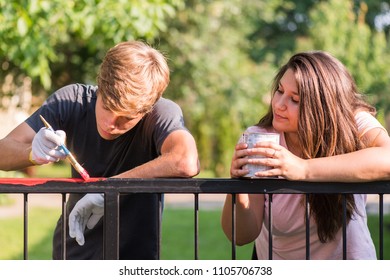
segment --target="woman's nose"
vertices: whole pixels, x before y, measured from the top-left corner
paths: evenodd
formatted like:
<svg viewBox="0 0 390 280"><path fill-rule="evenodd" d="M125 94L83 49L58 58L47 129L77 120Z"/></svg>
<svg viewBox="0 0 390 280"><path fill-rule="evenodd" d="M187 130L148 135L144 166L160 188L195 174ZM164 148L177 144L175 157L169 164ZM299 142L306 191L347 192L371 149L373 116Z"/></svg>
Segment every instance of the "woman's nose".
<svg viewBox="0 0 390 280"><path fill-rule="evenodd" d="M286 101L283 97L283 96L279 98L278 98L274 104L274 106L280 110L283 110L287 108L286 103Z"/></svg>

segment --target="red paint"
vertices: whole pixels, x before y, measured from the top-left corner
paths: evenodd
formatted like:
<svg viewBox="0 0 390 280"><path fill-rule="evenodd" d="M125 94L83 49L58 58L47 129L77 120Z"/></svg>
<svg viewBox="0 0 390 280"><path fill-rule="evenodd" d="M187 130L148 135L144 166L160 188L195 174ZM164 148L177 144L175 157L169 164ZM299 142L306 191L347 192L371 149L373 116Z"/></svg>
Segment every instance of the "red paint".
<svg viewBox="0 0 390 280"><path fill-rule="evenodd" d="M81 183L85 183L92 182L103 181L107 178L96 177L91 179L88 175L88 178L83 179L77 178L0 178L0 184L4 184L19 185L31 186L43 184L49 182L60 182Z"/></svg>
<svg viewBox="0 0 390 280"><path fill-rule="evenodd" d="M79 173L85 181L87 181L91 178L90 177L86 170L84 168L83 170L79 172Z"/></svg>

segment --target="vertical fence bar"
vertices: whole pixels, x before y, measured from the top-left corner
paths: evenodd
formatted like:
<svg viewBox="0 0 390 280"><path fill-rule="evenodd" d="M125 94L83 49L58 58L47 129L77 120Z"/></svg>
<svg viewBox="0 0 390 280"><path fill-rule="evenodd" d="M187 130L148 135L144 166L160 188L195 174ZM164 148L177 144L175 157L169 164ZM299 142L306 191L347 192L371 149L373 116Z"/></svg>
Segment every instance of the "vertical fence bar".
<svg viewBox="0 0 390 280"><path fill-rule="evenodd" d="M268 219L269 227L269 239L268 237L269 245L269 249L268 247L269 253L269 260L272 260L273 258L273 249L272 226L272 194L269 194L268 197L269 197L268 204L269 215Z"/></svg>
<svg viewBox="0 0 390 280"><path fill-rule="evenodd" d="M384 251L383 253L384 247L384 239L383 241L384 235L384 220L383 222L384 216L384 211L383 206L384 202L383 198L383 194L379 194L379 256L380 260L383 260L384 258Z"/></svg>
<svg viewBox="0 0 390 280"><path fill-rule="evenodd" d="M67 226L66 207L66 193L62 193L61 196L62 201L61 210L62 213L61 218L61 247L62 259L65 260L66 260L66 244L67 230L66 232Z"/></svg>
<svg viewBox="0 0 390 280"><path fill-rule="evenodd" d="M232 218L232 246L231 250L232 256L232 260L235 260L236 258L236 194L233 193L232 196L232 214L231 212Z"/></svg>
<svg viewBox="0 0 390 280"><path fill-rule="evenodd" d="M199 259L198 252L198 248L199 228L199 197L198 193L194 193L194 259L197 260Z"/></svg>
<svg viewBox="0 0 390 280"><path fill-rule="evenodd" d="M343 248L343 260L346 260L347 258L347 233L346 235L347 229L347 220L346 222L347 216L346 198L346 194L343 194L342 197L343 198L342 201L342 230Z"/></svg>
<svg viewBox="0 0 390 280"><path fill-rule="evenodd" d="M161 258L161 251L162 233L161 235L162 229L162 222L163 204L163 195L162 193L158 193L158 207L157 212L158 210L157 217L157 236L158 240L157 247L157 257L159 261Z"/></svg>
<svg viewBox="0 0 390 280"><path fill-rule="evenodd" d="M103 215L104 221L104 233L103 237L104 242L103 257L104 259L113 260L119 260L119 192L115 190L105 191L105 202L104 217Z"/></svg>
<svg viewBox="0 0 390 280"><path fill-rule="evenodd" d="M306 260L310 260L310 207L309 198L309 194L306 194L305 205L305 215L306 233Z"/></svg>
<svg viewBox="0 0 390 280"><path fill-rule="evenodd" d="M24 250L23 256L24 254L24 260L28 260L28 193L24 193L23 195L24 199L23 210L24 208L24 234L23 232L24 239L23 237L24 243Z"/></svg>

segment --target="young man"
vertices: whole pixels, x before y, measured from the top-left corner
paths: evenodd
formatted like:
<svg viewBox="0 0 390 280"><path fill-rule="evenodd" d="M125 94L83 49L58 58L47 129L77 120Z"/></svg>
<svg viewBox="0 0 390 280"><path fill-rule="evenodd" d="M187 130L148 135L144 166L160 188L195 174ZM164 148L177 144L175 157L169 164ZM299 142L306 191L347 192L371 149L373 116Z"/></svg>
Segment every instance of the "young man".
<svg viewBox="0 0 390 280"><path fill-rule="evenodd" d="M0 159L0 170L14 170L24 168L33 164L45 164L63 159L65 155L59 147L63 142L92 177L138 178L191 177L199 174L199 165L196 145L193 137L185 127L181 108L172 101L161 97L169 82L169 70L166 60L162 54L143 42L122 42L108 51L98 74L98 86L78 84L68 85L53 93L36 112L0 141L0 145L3 155ZM156 259L158 242L156 226L158 198L156 194L121 195L120 208L120 259ZM69 219L70 235L67 239L67 259L102 259L103 233L102 220L104 200L103 194L70 194L67 204L67 216L71 212ZM54 234L53 249L53 259L61 258L61 244L60 223L58 223ZM98 219L91 221L85 229L89 217L85 213L93 211L98 214ZM44 128L40 114L52 125L54 131ZM72 177L80 176L72 167Z"/></svg>

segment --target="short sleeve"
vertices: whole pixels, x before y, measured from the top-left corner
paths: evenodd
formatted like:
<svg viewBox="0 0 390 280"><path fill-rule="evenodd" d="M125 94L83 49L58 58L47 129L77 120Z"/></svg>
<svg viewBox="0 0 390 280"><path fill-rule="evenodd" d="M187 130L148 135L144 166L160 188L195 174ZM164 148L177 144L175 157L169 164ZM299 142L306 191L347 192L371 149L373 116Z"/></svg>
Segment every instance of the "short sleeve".
<svg viewBox="0 0 390 280"><path fill-rule="evenodd" d="M369 113L365 111L360 111L362 112L358 112L355 116L356 123L358 128L360 138L363 137L365 133L366 133L370 130L376 128L380 128L387 132L387 131L374 116Z"/></svg>

